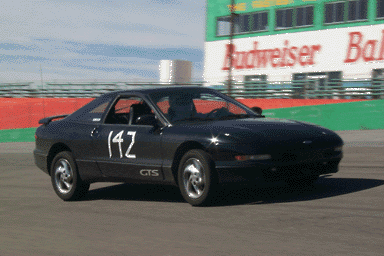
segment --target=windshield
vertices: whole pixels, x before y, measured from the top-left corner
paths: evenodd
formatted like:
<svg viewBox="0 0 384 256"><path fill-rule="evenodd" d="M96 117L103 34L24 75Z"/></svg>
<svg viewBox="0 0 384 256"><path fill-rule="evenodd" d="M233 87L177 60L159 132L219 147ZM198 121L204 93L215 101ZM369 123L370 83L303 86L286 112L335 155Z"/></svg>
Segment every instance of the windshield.
<svg viewBox="0 0 384 256"><path fill-rule="evenodd" d="M200 121L219 120L235 118L257 117L260 116L256 114L236 101L231 99L227 99L217 92L205 89L198 89L200 88L190 89L187 88L182 90L164 91L155 92L150 94L152 100L168 120L172 123L191 121Z"/></svg>

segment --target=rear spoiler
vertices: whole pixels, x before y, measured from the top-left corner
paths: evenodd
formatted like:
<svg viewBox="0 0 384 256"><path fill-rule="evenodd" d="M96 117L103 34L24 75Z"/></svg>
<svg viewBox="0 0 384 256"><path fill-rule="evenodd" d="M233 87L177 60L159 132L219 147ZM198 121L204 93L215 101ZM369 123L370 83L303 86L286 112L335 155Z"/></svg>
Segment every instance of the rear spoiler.
<svg viewBox="0 0 384 256"><path fill-rule="evenodd" d="M41 124L48 125L51 121L55 119L59 119L67 117L69 115L56 115L58 116L53 116L44 118L38 121L40 122L37 123Z"/></svg>

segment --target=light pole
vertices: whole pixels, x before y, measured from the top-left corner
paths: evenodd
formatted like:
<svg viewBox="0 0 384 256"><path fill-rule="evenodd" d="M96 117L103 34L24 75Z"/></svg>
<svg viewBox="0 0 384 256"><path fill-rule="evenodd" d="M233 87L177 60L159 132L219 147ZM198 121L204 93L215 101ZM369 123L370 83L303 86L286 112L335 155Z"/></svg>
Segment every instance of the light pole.
<svg viewBox="0 0 384 256"><path fill-rule="evenodd" d="M231 0L230 11L231 11L230 18L230 25L229 44L229 56L230 60L229 61L228 80L228 89L227 87L228 95L231 96L232 96L232 78L233 58L233 38L234 30L235 10L235 0Z"/></svg>

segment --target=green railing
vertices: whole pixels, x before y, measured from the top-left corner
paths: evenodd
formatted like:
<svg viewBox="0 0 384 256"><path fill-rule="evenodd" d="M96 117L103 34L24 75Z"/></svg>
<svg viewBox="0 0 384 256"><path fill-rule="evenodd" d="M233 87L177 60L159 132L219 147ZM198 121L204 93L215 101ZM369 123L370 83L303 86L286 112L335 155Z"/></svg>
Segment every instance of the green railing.
<svg viewBox="0 0 384 256"><path fill-rule="evenodd" d="M237 98L282 98L305 99L384 99L384 79L362 80L336 80L326 81L326 78L321 80L304 80L284 82L262 81L253 82L233 83L231 92L231 96ZM21 97L54 97L58 98L79 97L83 98L96 97L111 91L128 90L134 86L172 86L169 84L163 84L151 82L147 83L142 82L138 83L119 82L109 83L93 82L95 83L47 83L42 86L29 83L0 83L0 97L20 98ZM222 92L228 94L228 89L225 83L214 85L208 86ZM203 86L207 84L201 82L187 83L186 85Z"/></svg>

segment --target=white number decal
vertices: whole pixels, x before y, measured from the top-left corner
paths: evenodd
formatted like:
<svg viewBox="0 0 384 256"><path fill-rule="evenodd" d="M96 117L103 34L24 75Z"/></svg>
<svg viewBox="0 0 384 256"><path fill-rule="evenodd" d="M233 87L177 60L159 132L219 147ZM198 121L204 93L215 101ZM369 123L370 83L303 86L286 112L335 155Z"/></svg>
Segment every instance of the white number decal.
<svg viewBox="0 0 384 256"><path fill-rule="evenodd" d="M119 148L120 158L122 158L123 157L122 152L121 143L125 141L122 138L122 137L124 130L123 130L117 134L113 139L112 142L114 143L118 143Z"/></svg>
<svg viewBox="0 0 384 256"><path fill-rule="evenodd" d="M136 155L134 154L129 154L129 153L133 146L135 142L135 139L136 131L128 131L127 135L131 135L132 136L132 140L126 152L125 156L128 158L136 158Z"/></svg>
<svg viewBox="0 0 384 256"><path fill-rule="evenodd" d="M110 131L108 138L108 143L109 155L110 159L112 157L111 144L111 137L113 133L113 131Z"/></svg>
<svg viewBox="0 0 384 256"><path fill-rule="evenodd" d="M124 157L123 156L122 149L122 144L124 141L122 137L124 132L124 130L122 130L116 135L115 136L112 140L113 143L118 143L119 148L120 158ZM128 131L127 135L131 135L132 136L132 140L125 154L126 157L129 158L136 158L136 155L134 154L129 154L135 142L135 139L136 131ZM110 159L112 157L111 140L113 133L113 131L110 131L108 138L108 143L109 155Z"/></svg>

